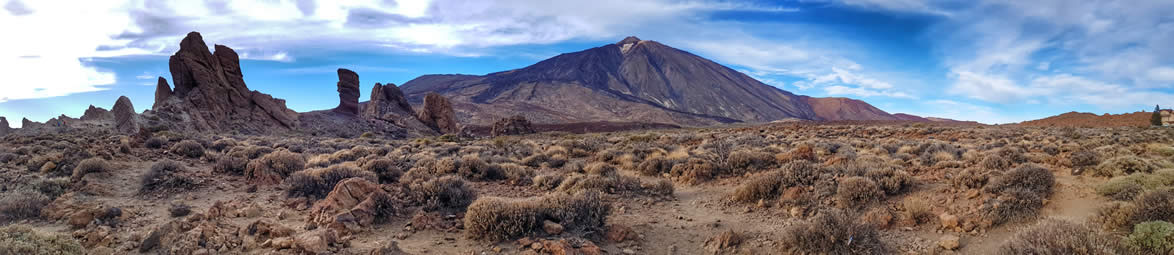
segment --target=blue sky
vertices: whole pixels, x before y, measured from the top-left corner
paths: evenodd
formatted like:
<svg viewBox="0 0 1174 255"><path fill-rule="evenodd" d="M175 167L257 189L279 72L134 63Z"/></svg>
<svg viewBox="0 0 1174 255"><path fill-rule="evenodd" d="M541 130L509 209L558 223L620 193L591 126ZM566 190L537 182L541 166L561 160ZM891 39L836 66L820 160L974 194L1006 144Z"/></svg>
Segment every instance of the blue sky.
<svg viewBox="0 0 1174 255"><path fill-rule="evenodd" d="M1070 112L1119 113L1153 109L1153 104L1174 105L1174 5L1174 0L1106 1L1037 0L1033 1L828 0L750 1L600 0L591 1L459 0L408 1L404 0L115 1L0 0L0 33L9 38L0 45L0 112L16 128L24 117L39 122L63 114L78 118L90 104L109 109L120 94L130 97L140 112L152 104L156 76L170 79L166 62L186 32L200 31L208 44L224 44L239 51L247 86L287 100L289 107L302 112L337 106L334 69L344 67L359 72L364 96L375 82L401 84L422 74L481 74L523 67L545 58L615 42L629 35L661 42L722 63L776 87L801 95L850 97L864 100L886 111L1004 124Z"/></svg>

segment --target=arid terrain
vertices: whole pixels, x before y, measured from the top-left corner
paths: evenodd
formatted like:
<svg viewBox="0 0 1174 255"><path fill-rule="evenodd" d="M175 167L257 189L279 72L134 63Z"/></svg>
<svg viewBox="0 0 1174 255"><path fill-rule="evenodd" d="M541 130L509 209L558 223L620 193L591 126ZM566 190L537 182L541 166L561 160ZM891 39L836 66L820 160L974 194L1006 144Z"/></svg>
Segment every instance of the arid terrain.
<svg viewBox="0 0 1174 255"><path fill-rule="evenodd" d="M161 131L139 135L83 131L7 135L0 143L0 235L3 254L719 254L1161 254L1169 251L1169 221L1174 220L1174 164L1169 129L1123 128L1076 128L782 123L722 128L641 130L582 134L550 132L527 135L467 138L449 135L412 139L344 138L286 135L210 135Z"/></svg>

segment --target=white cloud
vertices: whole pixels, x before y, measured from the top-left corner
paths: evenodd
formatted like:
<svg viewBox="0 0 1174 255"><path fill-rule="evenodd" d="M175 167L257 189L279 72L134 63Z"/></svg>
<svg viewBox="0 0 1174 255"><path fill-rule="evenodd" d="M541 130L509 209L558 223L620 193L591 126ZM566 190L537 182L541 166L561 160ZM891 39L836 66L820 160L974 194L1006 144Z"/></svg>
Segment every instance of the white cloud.
<svg viewBox="0 0 1174 255"><path fill-rule="evenodd" d="M824 88L826 93L830 95L850 95L860 97L874 97L879 96L896 98L915 99L917 98L903 92L897 92L877 90L867 88L851 87L836 85L832 86L828 86Z"/></svg>

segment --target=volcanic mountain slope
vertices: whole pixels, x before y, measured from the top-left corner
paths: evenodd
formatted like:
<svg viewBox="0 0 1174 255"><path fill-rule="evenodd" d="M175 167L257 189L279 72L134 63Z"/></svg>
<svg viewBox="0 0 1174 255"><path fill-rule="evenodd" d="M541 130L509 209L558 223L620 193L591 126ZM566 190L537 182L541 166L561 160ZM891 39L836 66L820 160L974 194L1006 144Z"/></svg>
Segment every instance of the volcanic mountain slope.
<svg viewBox="0 0 1174 255"><path fill-rule="evenodd" d="M833 121L838 120L904 120L921 121L914 119L890 114L867 103L859 100L847 98L837 97L818 98L814 97L802 96L806 103L809 104L818 117L823 120ZM911 115L901 114L905 116L917 117Z"/></svg>
<svg viewBox="0 0 1174 255"><path fill-rule="evenodd" d="M1083 127L1124 127L1128 126L1139 127L1146 127L1150 125L1149 122L1153 112L1139 112L1119 114L1111 114L1097 115L1092 113L1080 112L1069 112L1058 115L1036 120L1026 121L1016 124L1023 126L1060 126Z"/></svg>
<svg viewBox="0 0 1174 255"><path fill-rule="evenodd" d="M648 122L687 125L705 125L736 122L766 122L785 118L820 119L803 98L760 82L744 74L693 54L655 42L628 37L618 43L560 55L524 68L480 76L464 75L426 75L405 83L402 89L413 104L419 104L426 93L435 92L450 98L462 124L486 125L505 117L521 115L536 123L561 123L607 121Z"/></svg>

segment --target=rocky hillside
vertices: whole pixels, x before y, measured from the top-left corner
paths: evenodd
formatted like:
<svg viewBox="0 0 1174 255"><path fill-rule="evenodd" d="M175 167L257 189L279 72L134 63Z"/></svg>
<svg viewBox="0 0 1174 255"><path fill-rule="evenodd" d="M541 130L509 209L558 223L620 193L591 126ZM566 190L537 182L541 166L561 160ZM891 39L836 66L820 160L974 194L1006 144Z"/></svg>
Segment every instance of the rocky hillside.
<svg viewBox="0 0 1174 255"><path fill-rule="evenodd" d="M886 112L860 100L838 97L817 98L815 97L802 96L806 103L810 105L813 110L820 119L829 121L846 120L907 120L920 121L913 118L897 116ZM911 115L904 114L901 116L908 116L917 117Z"/></svg>
<svg viewBox="0 0 1174 255"><path fill-rule="evenodd" d="M1083 127L1124 127L1128 126L1137 127L1148 127L1152 112L1139 112L1119 114L1111 114L1097 115L1092 113L1078 112L1069 112L1041 119L1022 122L1016 125L1029 126L1060 126Z"/></svg>
<svg viewBox="0 0 1174 255"><path fill-rule="evenodd" d="M687 125L703 125L737 122L765 122L786 118L818 119L817 115L803 98L760 82L746 75L696 55L655 42L629 37L619 42L578 52L563 54L524 68L480 76L462 75L426 75L405 83L402 89L413 104L419 104L427 92L435 92L450 98L462 123L487 125L506 117L521 115L536 123L561 123L607 121L665 123Z"/></svg>

